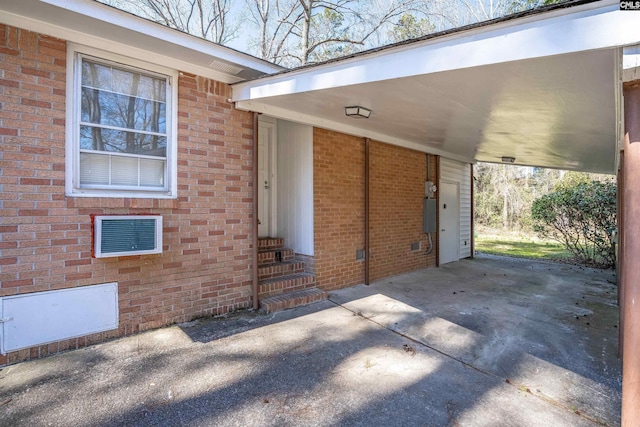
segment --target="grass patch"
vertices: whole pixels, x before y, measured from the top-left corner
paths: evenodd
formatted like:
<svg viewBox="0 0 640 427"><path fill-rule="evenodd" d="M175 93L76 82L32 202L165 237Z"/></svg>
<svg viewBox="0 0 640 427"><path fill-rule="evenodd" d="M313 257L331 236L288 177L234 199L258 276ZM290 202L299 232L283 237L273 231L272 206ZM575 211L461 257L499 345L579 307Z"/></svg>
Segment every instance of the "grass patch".
<svg viewBox="0 0 640 427"><path fill-rule="evenodd" d="M536 238L528 236L523 236L488 234L481 234L476 236L475 241L475 249L480 252L496 255L511 256L516 257L536 259L558 260L566 260L571 257L570 253L560 244L556 242L540 240Z"/></svg>

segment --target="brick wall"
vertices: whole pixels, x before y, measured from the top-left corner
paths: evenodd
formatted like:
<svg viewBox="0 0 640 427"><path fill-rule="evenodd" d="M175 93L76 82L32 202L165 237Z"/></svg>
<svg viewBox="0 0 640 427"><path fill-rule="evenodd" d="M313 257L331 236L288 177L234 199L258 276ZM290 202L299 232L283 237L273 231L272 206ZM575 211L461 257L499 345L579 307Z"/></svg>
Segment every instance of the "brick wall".
<svg viewBox="0 0 640 427"><path fill-rule="evenodd" d="M365 210L364 187L364 157L365 145L363 139L321 129L314 129L314 150L315 270L318 286L325 290L337 289L364 282L364 262L356 260L356 250L364 248L364 220ZM372 141L370 145L370 281L422 268L436 266L436 247L428 256L424 253L428 247L427 236L422 233L422 205L426 175L426 155L416 151ZM437 156L431 156L430 179L436 181ZM411 251L411 244L415 242L421 242L421 250ZM433 244L437 245L437 236L433 234Z"/></svg>
<svg viewBox="0 0 640 427"><path fill-rule="evenodd" d="M178 113L178 200L65 197L65 106L66 42L0 24L0 296L6 296L117 281L119 285L120 330L12 353L0 359L0 364L16 362L164 325L249 306L251 293L252 201L252 114L235 110L227 100L231 95L229 86L182 72L179 80ZM91 258L91 214L133 214L137 213L161 214L164 219L164 254L100 259Z"/></svg>
<svg viewBox="0 0 640 427"><path fill-rule="evenodd" d="M427 236L422 231L422 207L424 196L424 185L427 175L425 153L377 142L370 142L370 244L371 248L370 281L426 267L434 267L436 263L436 248L427 256L425 253L429 246ZM436 156L431 156L430 179L436 182ZM412 251L410 244L420 242L420 250ZM434 246L437 241L435 232L432 236Z"/></svg>
<svg viewBox="0 0 640 427"><path fill-rule="evenodd" d="M318 286L325 290L337 289L364 282L364 262L356 260L356 250L364 248L364 139L322 129L314 128L314 221L315 269Z"/></svg>

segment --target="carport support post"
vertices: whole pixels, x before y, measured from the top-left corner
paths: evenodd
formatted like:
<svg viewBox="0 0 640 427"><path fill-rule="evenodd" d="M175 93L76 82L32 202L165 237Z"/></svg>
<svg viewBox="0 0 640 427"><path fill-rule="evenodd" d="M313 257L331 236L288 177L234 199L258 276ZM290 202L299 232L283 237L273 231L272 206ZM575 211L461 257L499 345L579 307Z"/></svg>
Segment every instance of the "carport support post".
<svg viewBox="0 0 640 427"><path fill-rule="evenodd" d="M618 286L619 325L618 332L619 339L618 346L618 356L622 359L624 340L624 288L622 285L624 281L623 268L623 261L625 244L624 239L625 235L622 231L624 228L624 213L623 206L625 206L624 195L624 151L622 148L620 152L617 181L618 181L617 190L617 247L616 274Z"/></svg>
<svg viewBox="0 0 640 427"><path fill-rule="evenodd" d="M622 307L622 316L624 321L622 403L622 426L637 426L640 421L640 266L640 180L640 81L624 83L624 116L625 120L623 188L622 207L624 220L621 231L623 236L622 280L620 284L623 290Z"/></svg>

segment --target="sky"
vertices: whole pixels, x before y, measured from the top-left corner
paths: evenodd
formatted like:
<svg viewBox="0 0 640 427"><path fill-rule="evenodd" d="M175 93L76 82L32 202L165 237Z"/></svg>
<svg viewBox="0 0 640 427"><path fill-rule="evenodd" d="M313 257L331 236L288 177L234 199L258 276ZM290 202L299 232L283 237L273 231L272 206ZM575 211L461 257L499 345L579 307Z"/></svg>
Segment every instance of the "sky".
<svg viewBox="0 0 640 427"><path fill-rule="evenodd" d="M403 2L411 2L412 8L408 12L417 17L418 20L426 18L432 26L432 31L436 32L503 16L518 9L529 8L542 4L543 0L357 0L346 1L348 7L356 10L361 14L372 14L379 13L391 5ZM252 49L250 45L258 40L259 28L253 21L249 10L251 6L255 7L255 0L228 0L230 5L227 21L231 27L237 27L233 38L222 44L243 52L258 56L257 48ZM95 0L148 18L136 5L154 1L169 4L175 9L177 4L187 5L193 0ZM366 41L364 46L354 46L358 51L390 43L389 34L394 24L388 24L377 33ZM293 53L299 44L299 39L294 37L288 39ZM274 11L273 5L278 1L282 4L289 2L297 2L298 0L269 0ZM329 49L329 56L342 54L334 46L333 50ZM357 27L349 27L353 23L345 19L346 27L349 31ZM328 59L325 53L324 58L320 55L319 60ZM316 12L321 13L324 8L317 8ZM210 4L211 0L204 0L204 4ZM398 21L399 15L394 18L393 23ZM352 50L354 45L350 45ZM346 53L350 53L348 48Z"/></svg>

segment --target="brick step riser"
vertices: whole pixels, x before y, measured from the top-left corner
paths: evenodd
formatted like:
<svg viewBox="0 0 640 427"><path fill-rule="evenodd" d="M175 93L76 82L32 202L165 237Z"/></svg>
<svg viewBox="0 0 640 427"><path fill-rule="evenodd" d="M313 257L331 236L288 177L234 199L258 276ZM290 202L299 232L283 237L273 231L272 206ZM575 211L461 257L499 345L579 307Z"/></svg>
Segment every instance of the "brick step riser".
<svg viewBox="0 0 640 427"><path fill-rule="evenodd" d="M284 239L279 238L276 238L272 239L259 239L258 244L258 249L261 250L267 250L282 249L284 246Z"/></svg>
<svg viewBox="0 0 640 427"><path fill-rule="evenodd" d="M274 296L303 290L308 289L315 287L316 283L314 282L306 284L284 288L275 288L270 286L266 287L259 286L259 299L262 299Z"/></svg>
<svg viewBox="0 0 640 427"><path fill-rule="evenodd" d="M286 261L290 261L294 259L294 252L289 249L284 249L282 250L271 250L258 253L258 265L272 264L278 262ZM281 258L278 258L276 255L277 251L281 253Z"/></svg>
<svg viewBox="0 0 640 427"><path fill-rule="evenodd" d="M258 290L259 298L264 298L285 293L293 292L315 287L315 276L308 276L310 277L296 278L287 278L285 277L281 280L264 283L259 283Z"/></svg>
<svg viewBox="0 0 640 427"><path fill-rule="evenodd" d="M277 264L273 266L263 267L259 267L258 277L260 281L294 274L304 273L304 263L297 263L293 264Z"/></svg>
<svg viewBox="0 0 640 427"><path fill-rule="evenodd" d="M261 310L267 313L274 312L305 305L324 300L327 298L326 292L319 291L316 289L310 289L307 291L302 291L302 294L298 295L286 295L276 296L261 302Z"/></svg>

